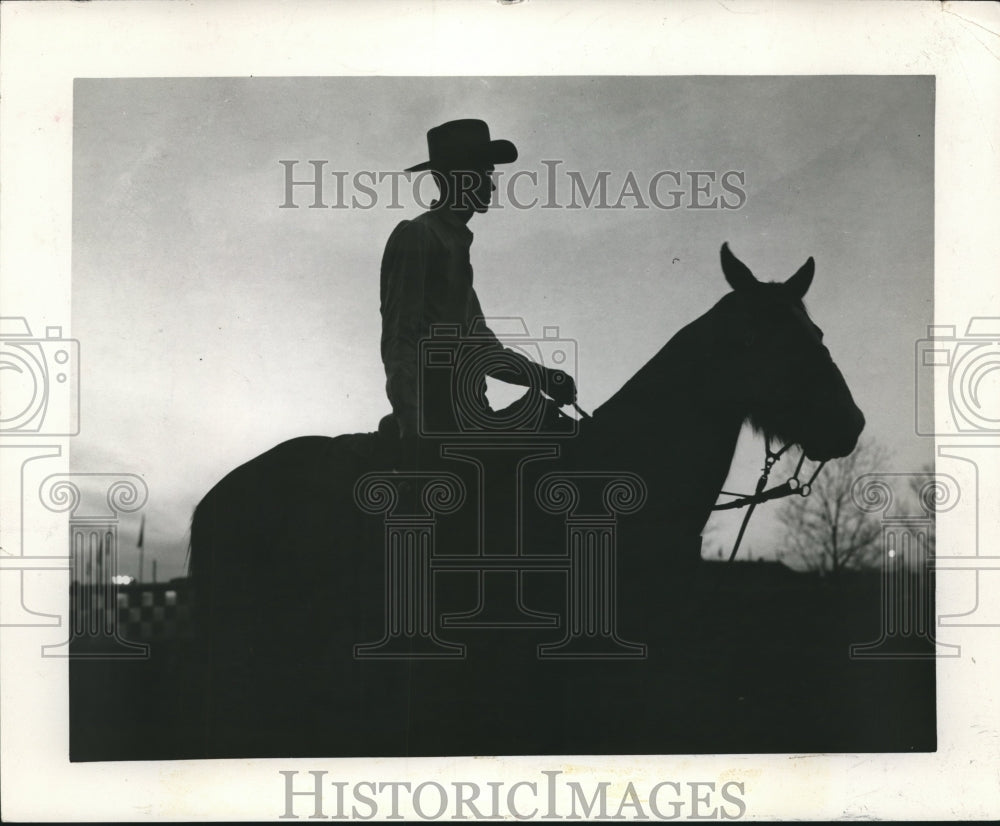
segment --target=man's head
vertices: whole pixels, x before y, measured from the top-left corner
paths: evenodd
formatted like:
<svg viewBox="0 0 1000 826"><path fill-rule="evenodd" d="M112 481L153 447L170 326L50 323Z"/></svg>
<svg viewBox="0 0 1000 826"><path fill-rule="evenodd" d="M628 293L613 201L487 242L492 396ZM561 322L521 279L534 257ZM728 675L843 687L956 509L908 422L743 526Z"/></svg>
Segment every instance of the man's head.
<svg viewBox="0 0 1000 826"><path fill-rule="evenodd" d="M492 164L472 169L431 169L440 193L439 203L443 206L474 213L484 213L488 210L495 187L492 177L495 167Z"/></svg>
<svg viewBox="0 0 1000 826"><path fill-rule="evenodd" d="M484 212L488 209L494 187L491 177L496 164L510 163L517 159L517 149L509 140L491 140L488 124L477 119L464 119L446 122L429 130L427 134L429 161L408 168L406 172L431 170L441 192L441 203L457 209Z"/></svg>

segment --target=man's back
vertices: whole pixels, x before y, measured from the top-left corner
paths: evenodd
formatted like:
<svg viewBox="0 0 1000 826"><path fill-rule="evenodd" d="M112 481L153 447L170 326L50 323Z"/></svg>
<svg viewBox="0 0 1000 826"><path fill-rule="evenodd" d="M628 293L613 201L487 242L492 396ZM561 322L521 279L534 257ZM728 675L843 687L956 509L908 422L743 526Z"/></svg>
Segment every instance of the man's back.
<svg viewBox="0 0 1000 826"><path fill-rule="evenodd" d="M382 322L381 353L386 372L386 388L395 415L412 418L418 414L421 371L419 343L430 336L432 324L453 325L463 339L470 335L475 319L484 315L473 287L473 274L469 255L473 234L465 225L450 218L444 209L424 213L412 220L400 222L390 236L382 259L380 286ZM487 326L480 323L475 325L477 341L484 346L501 348ZM473 403L485 404L485 379L473 391ZM428 399L436 409L450 405L451 399ZM441 387L433 387L434 396L451 391Z"/></svg>

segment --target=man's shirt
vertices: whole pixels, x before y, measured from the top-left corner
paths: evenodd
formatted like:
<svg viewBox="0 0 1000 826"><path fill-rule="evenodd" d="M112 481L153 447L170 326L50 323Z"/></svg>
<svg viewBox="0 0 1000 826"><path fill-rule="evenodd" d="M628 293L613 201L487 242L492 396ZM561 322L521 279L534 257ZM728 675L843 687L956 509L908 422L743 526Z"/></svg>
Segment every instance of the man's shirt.
<svg viewBox="0 0 1000 826"><path fill-rule="evenodd" d="M386 392L404 435L416 434L418 413L419 341L429 336L432 323L458 325L462 336L468 336L474 320L484 315L474 289L470 252L473 232L445 208L426 212L414 219L400 222L389 237L382 260L380 290L382 322L381 354L386 374ZM502 348L483 321L475 326L476 339L491 347ZM485 379L474 391L481 404L485 404Z"/></svg>

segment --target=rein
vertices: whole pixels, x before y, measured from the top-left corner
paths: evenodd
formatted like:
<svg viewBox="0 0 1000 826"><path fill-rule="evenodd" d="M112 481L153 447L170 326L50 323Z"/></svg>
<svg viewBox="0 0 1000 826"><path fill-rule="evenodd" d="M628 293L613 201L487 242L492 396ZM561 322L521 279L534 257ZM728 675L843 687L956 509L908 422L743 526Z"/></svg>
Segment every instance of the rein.
<svg viewBox="0 0 1000 826"><path fill-rule="evenodd" d="M805 460L805 452L802 452L795 470L791 477L783 483L772 488L765 490L771 469L792 444L787 444L776 451L771 450L770 437L765 438L765 463L753 494L749 495L720 491L721 495L736 496L735 500L715 505L711 510L716 511L749 507L740 528L728 561L733 562L736 556L751 517L757 505L763 502L781 498L795 494L805 497L810 495L813 484L826 462L820 462L806 483L802 485L798 477Z"/></svg>
<svg viewBox="0 0 1000 826"><path fill-rule="evenodd" d="M739 494L721 490L719 494L736 497L728 502L715 505L711 510L718 511L748 507L728 560L729 564L734 561L753 512L758 504L796 494L806 498L812 493L812 486L826 462L819 462L806 484L800 483L799 476L806 458L804 450L800 455L799 461L791 477L781 484L769 489L765 490L771 471L777 462L791 446L790 442L776 451L771 449L769 434L765 439L765 463L753 494ZM592 418L573 401L572 405L582 420L588 420Z"/></svg>

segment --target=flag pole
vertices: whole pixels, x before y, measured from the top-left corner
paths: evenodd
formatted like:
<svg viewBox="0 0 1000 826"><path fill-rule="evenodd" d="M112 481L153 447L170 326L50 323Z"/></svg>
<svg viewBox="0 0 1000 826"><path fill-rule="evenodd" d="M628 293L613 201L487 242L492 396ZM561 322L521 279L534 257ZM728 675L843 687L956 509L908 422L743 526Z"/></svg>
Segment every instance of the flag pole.
<svg viewBox="0 0 1000 826"><path fill-rule="evenodd" d="M139 550L139 575L138 580L140 583L144 581L144 536L145 516L143 513L141 521L140 529L138 537L137 546Z"/></svg>

